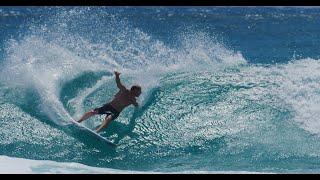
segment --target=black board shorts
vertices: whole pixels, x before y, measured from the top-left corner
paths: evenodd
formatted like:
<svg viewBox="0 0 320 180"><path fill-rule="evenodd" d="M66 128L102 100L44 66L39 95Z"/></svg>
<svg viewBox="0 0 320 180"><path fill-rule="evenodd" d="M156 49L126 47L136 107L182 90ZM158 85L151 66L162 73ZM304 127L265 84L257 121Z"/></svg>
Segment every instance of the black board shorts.
<svg viewBox="0 0 320 180"><path fill-rule="evenodd" d="M108 103L102 106L103 107L95 108L94 111L98 114L105 114L110 115L112 116L112 120L116 119L119 115L119 112L115 109L109 104Z"/></svg>

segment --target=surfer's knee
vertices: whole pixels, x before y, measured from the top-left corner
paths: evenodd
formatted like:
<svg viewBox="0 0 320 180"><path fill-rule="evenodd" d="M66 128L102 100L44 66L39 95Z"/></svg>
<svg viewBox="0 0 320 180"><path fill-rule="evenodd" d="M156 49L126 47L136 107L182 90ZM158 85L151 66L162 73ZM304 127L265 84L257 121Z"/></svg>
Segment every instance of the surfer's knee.
<svg viewBox="0 0 320 180"><path fill-rule="evenodd" d="M105 118L105 121L110 121L114 118L110 115L107 115Z"/></svg>
<svg viewBox="0 0 320 180"><path fill-rule="evenodd" d="M90 115L96 115L98 113L94 110L92 110L87 113Z"/></svg>

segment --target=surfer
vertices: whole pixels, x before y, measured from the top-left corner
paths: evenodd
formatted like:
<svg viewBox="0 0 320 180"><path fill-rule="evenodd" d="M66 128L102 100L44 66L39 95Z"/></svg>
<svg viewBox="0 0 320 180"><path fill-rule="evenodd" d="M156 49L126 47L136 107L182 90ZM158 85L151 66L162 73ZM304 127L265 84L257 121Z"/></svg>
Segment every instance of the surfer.
<svg viewBox="0 0 320 180"><path fill-rule="evenodd" d="M97 133L101 131L102 129L106 128L111 121L117 118L122 110L131 104L138 108L138 102L137 104L136 98L140 96L141 92L141 87L137 85L133 85L129 90L122 84L119 77L121 73L114 71L116 83L119 90L117 94L116 93L112 101L105 104L102 107L96 108L90 111L85 113L78 121L80 123L85 120L91 117L92 116L99 114L106 114L106 116L103 122L102 123L96 130Z"/></svg>

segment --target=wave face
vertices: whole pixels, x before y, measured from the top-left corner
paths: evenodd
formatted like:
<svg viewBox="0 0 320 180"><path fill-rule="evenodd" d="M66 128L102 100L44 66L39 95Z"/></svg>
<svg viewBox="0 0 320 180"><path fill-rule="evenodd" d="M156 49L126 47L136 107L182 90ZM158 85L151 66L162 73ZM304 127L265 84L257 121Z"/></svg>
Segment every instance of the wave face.
<svg viewBox="0 0 320 180"><path fill-rule="evenodd" d="M313 31L320 26L312 19L320 13L320 9L285 8L141 8L70 7L66 8L1 8L7 24L5 31L9 36L1 37L0 104L0 154L11 157L32 159L41 164L48 160L52 161L77 163L100 168L92 169L74 169L74 172L97 173L111 170L106 168L125 170L131 172L282 172L318 172L320 156L319 150L320 117L320 79L318 49L319 35ZM122 72L121 78L125 85L141 84L143 93L139 100L140 108L127 107L121 114L102 134L120 145L115 149L107 148L100 143L82 133L69 123L71 119L79 119L84 112L100 106L111 99L117 90L113 74L114 69ZM96 116L83 123L93 129L101 123L103 116ZM73 171L60 171L60 165L47 166L46 172L60 173ZM0 162L15 160L3 158Z"/></svg>

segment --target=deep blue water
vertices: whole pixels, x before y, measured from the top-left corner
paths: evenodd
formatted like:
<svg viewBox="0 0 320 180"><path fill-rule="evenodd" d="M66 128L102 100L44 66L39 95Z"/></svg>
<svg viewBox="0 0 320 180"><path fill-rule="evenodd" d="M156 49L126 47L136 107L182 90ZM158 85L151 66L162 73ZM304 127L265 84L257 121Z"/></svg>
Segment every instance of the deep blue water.
<svg viewBox="0 0 320 180"><path fill-rule="evenodd" d="M275 172L319 172L320 158L319 145L320 85L319 61L320 43L320 8L298 7L0 7L0 128L0 155L32 159L82 163L90 166L129 170L170 172L189 171L242 171ZM142 85L143 93L139 101L140 108L129 107L101 134L120 144L116 149L109 148L84 134L68 123L71 117L77 119L85 112L108 101L117 90L113 75L114 69L122 72L121 79L128 87L135 83ZM85 122L86 126L93 128L100 124L103 117L97 116Z"/></svg>

